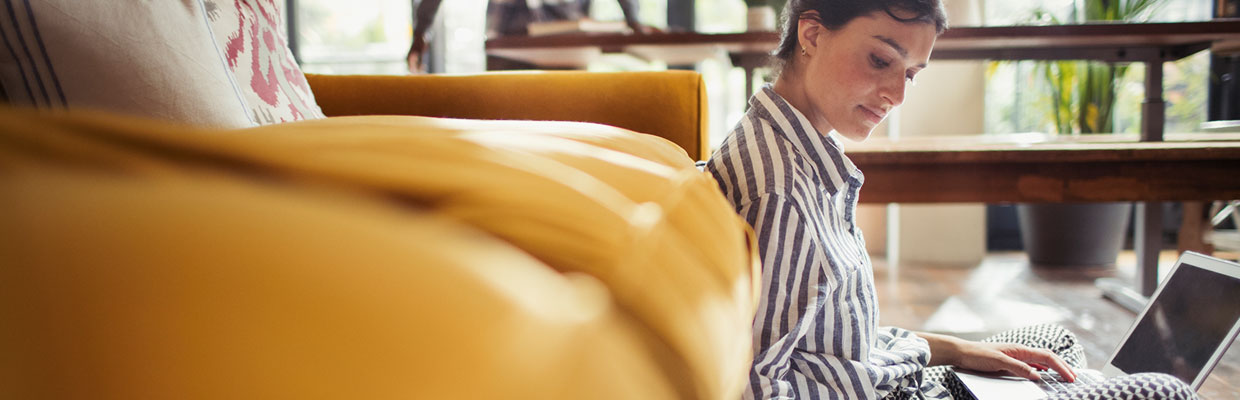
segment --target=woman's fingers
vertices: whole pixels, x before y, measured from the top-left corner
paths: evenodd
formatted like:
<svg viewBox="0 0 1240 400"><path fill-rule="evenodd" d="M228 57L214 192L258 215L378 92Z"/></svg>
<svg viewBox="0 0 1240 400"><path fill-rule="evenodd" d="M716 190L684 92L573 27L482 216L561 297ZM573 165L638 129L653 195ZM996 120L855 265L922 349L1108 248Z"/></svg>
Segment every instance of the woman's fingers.
<svg viewBox="0 0 1240 400"><path fill-rule="evenodd" d="M1005 356L1001 361L1004 365L1001 369L1015 376L1017 376L1032 380L1038 380L1040 377L1036 370L1026 362L1010 356Z"/></svg>
<svg viewBox="0 0 1240 400"><path fill-rule="evenodd" d="M1041 349L1025 348L1015 354L1009 354L1034 367L1042 367L1043 370L1050 369L1055 371L1066 380L1070 382L1075 381L1076 375L1074 371L1060 357L1049 351Z"/></svg>
<svg viewBox="0 0 1240 400"><path fill-rule="evenodd" d="M1077 377L1075 371L1069 366L1066 363L1062 358L1055 354L1044 350L1043 352L1050 357L1051 362L1050 367L1057 372L1069 382L1074 382Z"/></svg>
<svg viewBox="0 0 1240 400"><path fill-rule="evenodd" d="M1002 371L1012 375L1038 381L1040 377L1038 370L1054 370L1066 380L1070 382L1076 380L1076 375L1063 359L1050 351L1017 344L1003 343L979 343L973 342L973 346L967 347L966 356L958 366L966 368L984 371Z"/></svg>

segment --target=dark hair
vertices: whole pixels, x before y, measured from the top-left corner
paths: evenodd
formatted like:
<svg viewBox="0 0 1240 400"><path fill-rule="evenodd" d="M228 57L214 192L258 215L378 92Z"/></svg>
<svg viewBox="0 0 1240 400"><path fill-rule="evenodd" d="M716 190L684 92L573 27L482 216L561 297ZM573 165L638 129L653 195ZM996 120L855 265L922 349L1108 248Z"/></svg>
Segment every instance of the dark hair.
<svg viewBox="0 0 1240 400"><path fill-rule="evenodd" d="M806 12L813 11L817 12L817 21L828 29L834 30L842 27L855 18L868 15L876 11L883 11L896 20L906 23L926 23L934 26L938 35L948 28L947 18L941 0L788 0L781 19L783 28L780 43L772 58L772 68L779 74L790 64L799 48L798 37L798 21ZM896 12L903 12L912 16L902 17Z"/></svg>

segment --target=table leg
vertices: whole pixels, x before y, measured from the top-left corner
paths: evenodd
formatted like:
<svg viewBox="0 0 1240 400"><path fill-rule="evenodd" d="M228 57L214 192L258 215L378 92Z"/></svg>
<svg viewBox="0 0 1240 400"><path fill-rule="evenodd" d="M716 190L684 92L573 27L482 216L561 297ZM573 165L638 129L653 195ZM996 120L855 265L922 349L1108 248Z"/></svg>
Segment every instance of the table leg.
<svg viewBox="0 0 1240 400"><path fill-rule="evenodd" d="M747 102L752 96L754 91L753 86L754 72L754 68L750 66L744 66L745 78L745 98Z"/></svg>
<svg viewBox="0 0 1240 400"><path fill-rule="evenodd" d="M1166 106L1163 97L1163 63L1161 59L1146 62L1146 76L1145 85L1146 97L1143 103L1141 142L1154 142L1163 141L1164 137L1165 111Z"/></svg>
<svg viewBox="0 0 1240 400"><path fill-rule="evenodd" d="M1136 230L1137 234L1137 255L1138 271L1135 276L1135 289L1145 296L1152 295L1158 283L1158 254L1162 246L1162 208L1161 203L1154 202L1138 203L1138 214ZM1146 94L1143 106L1141 141L1146 142L1164 141L1165 103L1163 99L1163 59L1146 61Z"/></svg>
<svg viewBox="0 0 1240 400"><path fill-rule="evenodd" d="M1205 206L1206 202L1198 201L1186 201L1182 203L1182 221L1177 238L1177 249L1181 254L1185 251L1192 251L1205 254L1209 254L1213 253L1212 246L1204 242L1204 234L1210 227L1205 216Z"/></svg>
<svg viewBox="0 0 1240 400"><path fill-rule="evenodd" d="M1131 285L1114 278L1097 279L1096 285L1103 292L1103 296L1115 302L1119 305L1135 313L1141 311L1158 285L1158 260L1162 242L1162 202L1141 202L1136 204L1136 211L1134 247L1137 258L1136 271Z"/></svg>
<svg viewBox="0 0 1240 400"><path fill-rule="evenodd" d="M1099 280L1097 286L1102 289L1104 296L1135 312L1139 312L1158 286L1158 255L1162 246L1162 207L1160 202L1144 202L1136 204L1136 212L1134 249L1137 255L1137 270L1134 277L1134 288L1127 288L1122 285L1115 284L1114 280ZM1146 60L1145 99L1142 110L1142 123L1141 142L1162 141L1164 137L1165 111L1165 103L1163 99L1163 59Z"/></svg>
<svg viewBox="0 0 1240 400"><path fill-rule="evenodd" d="M1136 204L1136 221L1134 243L1137 259L1137 270L1134 276L1134 287L1142 296L1151 296L1158 285L1158 259L1162 244L1162 224L1163 208L1161 202L1144 202Z"/></svg>
<svg viewBox="0 0 1240 400"><path fill-rule="evenodd" d="M733 66L742 68L745 73L745 96L746 102L753 95L754 91L753 81L756 74L756 69L764 66L767 61L768 56L764 53L733 53L729 55L732 62Z"/></svg>

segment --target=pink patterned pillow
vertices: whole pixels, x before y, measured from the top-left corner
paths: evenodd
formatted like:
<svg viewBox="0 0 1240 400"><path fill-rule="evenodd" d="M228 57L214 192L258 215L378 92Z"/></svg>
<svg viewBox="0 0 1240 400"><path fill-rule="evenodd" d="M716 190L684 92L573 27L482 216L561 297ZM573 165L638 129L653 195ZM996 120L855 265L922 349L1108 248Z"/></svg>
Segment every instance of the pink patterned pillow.
<svg viewBox="0 0 1240 400"><path fill-rule="evenodd" d="M227 67L232 73L254 121L260 124L267 124L320 118L324 117L303 74L288 47L283 24L284 11L282 1L272 0L203 0L212 32Z"/></svg>

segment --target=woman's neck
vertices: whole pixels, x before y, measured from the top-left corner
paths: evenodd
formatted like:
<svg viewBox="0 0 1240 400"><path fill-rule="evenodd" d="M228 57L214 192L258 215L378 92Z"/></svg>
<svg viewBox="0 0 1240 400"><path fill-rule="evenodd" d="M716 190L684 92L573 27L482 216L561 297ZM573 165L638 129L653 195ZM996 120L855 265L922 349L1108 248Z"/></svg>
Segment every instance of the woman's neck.
<svg viewBox="0 0 1240 400"><path fill-rule="evenodd" d="M831 124L812 106L798 71L795 67L790 67L776 78L773 84L773 90L782 97L793 107L805 116L813 127L822 135L827 135L832 129Z"/></svg>

